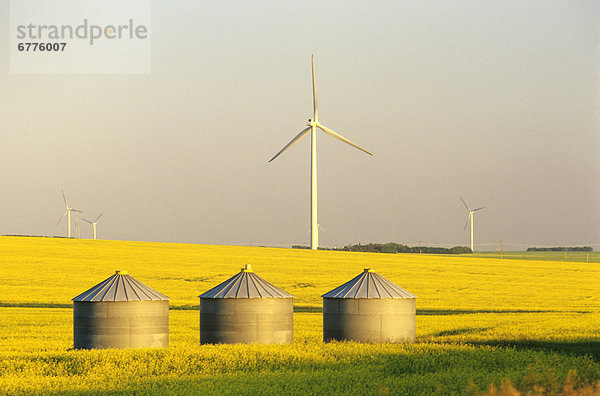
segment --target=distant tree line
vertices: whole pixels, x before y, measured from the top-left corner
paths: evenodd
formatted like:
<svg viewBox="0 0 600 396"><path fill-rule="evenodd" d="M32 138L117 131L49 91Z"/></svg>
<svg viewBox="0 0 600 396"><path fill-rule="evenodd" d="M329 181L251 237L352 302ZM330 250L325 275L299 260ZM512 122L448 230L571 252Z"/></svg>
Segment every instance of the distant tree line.
<svg viewBox="0 0 600 396"><path fill-rule="evenodd" d="M457 246L450 248L423 246L409 247L409 246L390 242L383 244L378 243L358 244L351 244L341 248L318 248L321 250L347 251L366 252L389 253L415 253L438 254L459 254L472 253L470 248L463 246ZM298 245L293 245L292 248L303 249L308 249L308 246Z"/></svg>
<svg viewBox="0 0 600 396"><path fill-rule="evenodd" d="M586 246L582 246L584 247L540 247L542 248L535 247L531 247L526 250L528 251L568 251L589 252L593 251L592 247Z"/></svg>

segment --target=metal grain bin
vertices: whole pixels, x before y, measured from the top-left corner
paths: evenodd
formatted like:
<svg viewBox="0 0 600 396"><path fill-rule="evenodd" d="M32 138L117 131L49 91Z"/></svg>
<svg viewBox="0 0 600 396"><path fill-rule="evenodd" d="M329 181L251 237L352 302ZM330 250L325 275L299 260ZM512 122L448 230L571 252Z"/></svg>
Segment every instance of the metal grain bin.
<svg viewBox="0 0 600 396"><path fill-rule="evenodd" d="M114 275L74 298L73 309L73 323L74 349L130 348L167 347L169 342L169 298L133 278L124 271L117 271Z"/></svg>
<svg viewBox="0 0 600 396"><path fill-rule="evenodd" d="M362 273L351 280L323 295L323 338L325 342L336 340L348 340L375 343L390 343L411 342L415 340L416 296L369 269L365 269Z"/></svg>
<svg viewBox="0 0 600 396"><path fill-rule="evenodd" d="M263 344L285 344L293 342L293 296L271 284L254 273L251 269L250 265L246 265L241 272L217 286L200 295L200 344L211 344L256 343Z"/></svg>

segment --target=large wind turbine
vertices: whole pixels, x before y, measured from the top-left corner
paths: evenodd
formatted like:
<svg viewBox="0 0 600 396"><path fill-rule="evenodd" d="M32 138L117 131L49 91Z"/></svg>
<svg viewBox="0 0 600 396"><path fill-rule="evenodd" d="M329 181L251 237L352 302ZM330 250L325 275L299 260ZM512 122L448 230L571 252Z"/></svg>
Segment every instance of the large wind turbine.
<svg viewBox="0 0 600 396"><path fill-rule="evenodd" d="M102 212L100 215L96 217L93 221L88 220L84 218L81 218L85 221L93 225L93 239L96 240L96 236L97 222L99 218L104 214Z"/></svg>
<svg viewBox="0 0 600 396"><path fill-rule="evenodd" d="M461 200L468 212L468 214L464 229L465 230L470 221L470 246L472 253L474 250L473 238L474 220L474 212L485 208L486 207L481 207L474 209L470 209L463 199L464 198L460 197Z"/></svg>
<svg viewBox="0 0 600 396"><path fill-rule="evenodd" d="M80 213L78 210L79 210L79 203L78 192L76 192L76 203L75 210L76 208L75 221L75 236L76 238L80 238L80 229L79 225Z"/></svg>
<svg viewBox="0 0 600 396"><path fill-rule="evenodd" d="M77 212L82 213L82 211L75 209L74 209L69 206L63 191L62 189L61 191L65 205L66 210L65 211L62 216L57 223L57 225L61 222L63 218L67 215L67 237L71 239L71 212Z"/></svg>
<svg viewBox="0 0 600 396"><path fill-rule="evenodd" d="M269 162L273 161L277 157L300 139L310 132L311 134L311 249L317 250L318 246L318 233L317 210L317 191L316 142L316 129L318 128L327 134L364 152L370 155L374 155L368 151L323 125L318 120L318 112L317 95L314 60L314 54L312 57L312 72L313 96L314 118L308 120L307 127L304 129L277 153Z"/></svg>

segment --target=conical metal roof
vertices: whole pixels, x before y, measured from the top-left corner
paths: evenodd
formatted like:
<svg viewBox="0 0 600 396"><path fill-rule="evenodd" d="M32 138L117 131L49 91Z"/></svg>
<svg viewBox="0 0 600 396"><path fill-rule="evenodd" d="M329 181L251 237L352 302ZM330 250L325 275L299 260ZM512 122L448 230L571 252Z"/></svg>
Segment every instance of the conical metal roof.
<svg viewBox="0 0 600 396"><path fill-rule="evenodd" d="M132 301L170 300L168 297L140 282L128 274L127 271L116 271L116 273L107 279L72 299L73 301L82 302Z"/></svg>
<svg viewBox="0 0 600 396"><path fill-rule="evenodd" d="M253 272L250 265L246 265L239 273L215 287L200 295L199 298L292 298L294 296L268 282Z"/></svg>
<svg viewBox="0 0 600 396"><path fill-rule="evenodd" d="M371 299L383 298L394 299L417 298L416 296L369 269L365 269L362 273L349 281L323 295L322 298L341 298L356 299L360 298Z"/></svg>

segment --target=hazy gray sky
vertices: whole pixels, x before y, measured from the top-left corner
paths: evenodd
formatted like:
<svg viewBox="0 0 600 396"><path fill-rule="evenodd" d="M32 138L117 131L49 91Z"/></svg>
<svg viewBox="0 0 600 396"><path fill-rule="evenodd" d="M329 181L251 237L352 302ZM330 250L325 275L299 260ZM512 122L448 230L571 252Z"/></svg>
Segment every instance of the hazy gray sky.
<svg viewBox="0 0 600 396"><path fill-rule="evenodd" d="M310 140L307 136L273 162L266 162L312 118L310 55L315 56L321 122L374 153L373 158L320 132L318 139L320 245L394 241L403 243L468 244L468 233L462 230L467 216L459 196L473 206L487 206L475 215L476 249L493 251L498 240L526 245L591 244L600 249L600 4L596 1L485 1L299 2L205 2L190 1L154 1L152 7L152 73L148 75L10 75L8 54L8 28L0 29L0 172L2 184L0 234L65 235L66 224L55 225L64 210L61 187L73 203L77 191L85 218L105 213L98 225L99 238L221 244L278 243L309 243L309 213ZM1 2L0 24L8 27L8 1ZM81 236L91 237L91 226L84 222Z"/></svg>

